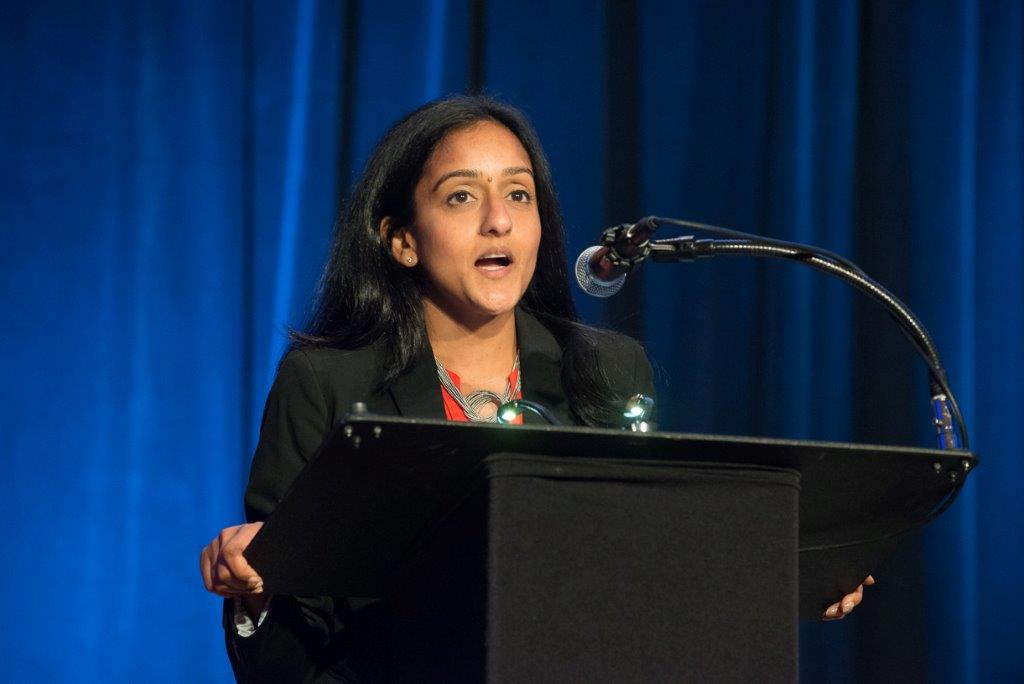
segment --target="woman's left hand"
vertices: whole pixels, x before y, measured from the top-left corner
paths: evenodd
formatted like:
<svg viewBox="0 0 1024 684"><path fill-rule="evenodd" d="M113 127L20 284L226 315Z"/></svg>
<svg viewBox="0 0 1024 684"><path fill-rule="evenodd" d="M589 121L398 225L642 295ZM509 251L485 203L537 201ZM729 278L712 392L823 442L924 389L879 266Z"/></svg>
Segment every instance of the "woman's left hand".
<svg viewBox="0 0 1024 684"><path fill-rule="evenodd" d="M869 586L875 583L873 576L869 575L855 591L845 596L839 601L829 606L825 611L823 615L823 620L836 620L841 619L854 610L854 608L863 600L863 591L865 585Z"/></svg>

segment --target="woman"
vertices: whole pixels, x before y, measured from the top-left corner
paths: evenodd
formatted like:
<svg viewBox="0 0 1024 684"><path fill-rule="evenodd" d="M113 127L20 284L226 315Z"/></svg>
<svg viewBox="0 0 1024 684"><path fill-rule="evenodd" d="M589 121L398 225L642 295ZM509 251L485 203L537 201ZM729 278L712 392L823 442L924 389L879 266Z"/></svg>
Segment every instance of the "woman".
<svg viewBox="0 0 1024 684"><path fill-rule="evenodd" d="M541 402L566 424L613 425L627 397L638 392L653 394L650 366L641 348L632 340L579 325L569 291L563 230L548 164L532 128L518 111L489 99L461 97L431 103L407 116L386 134L374 152L336 234L309 330L293 335L293 346L282 362L268 399L245 499L248 524L226 528L200 555L206 589L226 597L225 624L231 661L239 679L293 680L313 676L329 679L382 676L386 663L387 608L374 599L264 597L259 577L240 555L327 433L355 401L364 401L375 413L460 420L492 420L498 404L520 396Z"/></svg>

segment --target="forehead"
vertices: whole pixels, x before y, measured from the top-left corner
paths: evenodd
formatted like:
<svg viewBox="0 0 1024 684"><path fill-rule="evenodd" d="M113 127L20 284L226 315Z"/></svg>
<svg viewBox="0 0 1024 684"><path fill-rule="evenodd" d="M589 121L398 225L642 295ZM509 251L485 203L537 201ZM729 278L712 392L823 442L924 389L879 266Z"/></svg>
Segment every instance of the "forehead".
<svg viewBox="0 0 1024 684"><path fill-rule="evenodd" d="M482 170L499 170L514 166L524 166L532 169L529 156L518 137L503 125L490 121L481 121L468 127L459 129L445 136L432 153L424 170L426 176L443 173L454 168L460 168Z"/></svg>

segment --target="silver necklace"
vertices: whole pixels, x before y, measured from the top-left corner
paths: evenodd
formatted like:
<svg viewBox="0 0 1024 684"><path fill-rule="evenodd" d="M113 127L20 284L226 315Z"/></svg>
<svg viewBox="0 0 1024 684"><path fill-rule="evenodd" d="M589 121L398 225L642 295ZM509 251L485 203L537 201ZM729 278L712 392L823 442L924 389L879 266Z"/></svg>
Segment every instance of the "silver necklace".
<svg viewBox="0 0 1024 684"><path fill-rule="evenodd" d="M485 416L480 414L480 410L489 404L494 404L498 407L513 400L521 391L521 374L517 373L516 382L514 387L508 382L503 395L483 389L474 391L464 396L455 385L448 372L440 361L435 356L435 361L439 379L442 385L449 394L463 410L469 420L473 422L497 422L497 410L494 414ZM519 357L518 352L511 372L515 372L519 367Z"/></svg>

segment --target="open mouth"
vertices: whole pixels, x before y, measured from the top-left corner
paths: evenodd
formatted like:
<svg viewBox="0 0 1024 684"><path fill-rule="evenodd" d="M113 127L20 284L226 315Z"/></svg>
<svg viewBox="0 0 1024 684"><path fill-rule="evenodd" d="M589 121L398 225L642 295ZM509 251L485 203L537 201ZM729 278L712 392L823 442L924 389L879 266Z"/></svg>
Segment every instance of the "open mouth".
<svg viewBox="0 0 1024 684"><path fill-rule="evenodd" d="M480 268L491 269L505 268L512 263L511 259L506 255L489 255L476 259L475 266Z"/></svg>

